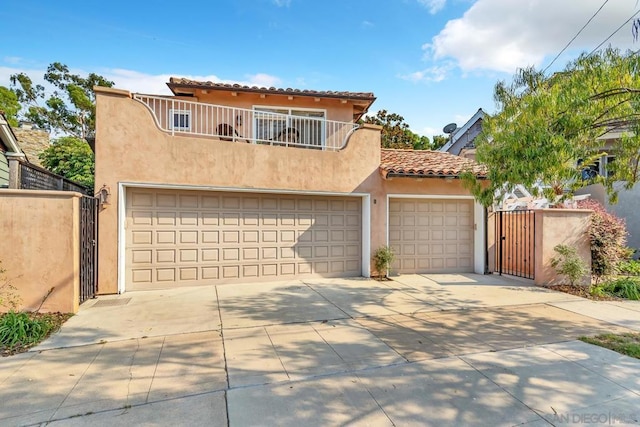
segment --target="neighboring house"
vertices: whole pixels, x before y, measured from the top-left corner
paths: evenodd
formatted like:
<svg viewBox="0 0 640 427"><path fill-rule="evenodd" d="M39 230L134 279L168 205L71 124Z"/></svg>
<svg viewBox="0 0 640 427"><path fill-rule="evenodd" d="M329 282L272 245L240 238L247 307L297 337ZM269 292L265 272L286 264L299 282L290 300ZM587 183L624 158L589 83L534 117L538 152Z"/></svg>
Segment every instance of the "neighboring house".
<svg viewBox="0 0 640 427"><path fill-rule="evenodd" d="M613 204L610 202L603 184L594 184L586 186L575 192L579 195L590 194L590 197L598 201L602 204L609 210L625 220L627 227L628 234L627 245L640 251L640 214L640 185L636 184L631 190L624 190L622 183L613 185L619 190L617 203ZM611 131L599 138L602 141L603 153L599 160L583 170L583 175L585 179L591 178L600 175L608 178L609 170L608 165L615 160L615 156L611 154L612 149L618 142L621 135L620 131ZM640 256L640 253L636 253L634 257Z"/></svg>
<svg viewBox="0 0 640 427"><path fill-rule="evenodd" d="M438 150L442 152L446 152L466 158L475 159L475 145L474 141L477 136L482 130L482 122L486 115L486 114L481 108L461 127L456 129L450 136L450 140Z"/></svg>
<svg viewBox="0 0 640 427"><path fill-rule="evenodd" d="M320 91L249 87L172 78L168 85L175 96L150 96L109 88L96 88L96 185L110 189L111 201L99 213L99 292L108 293L203 284L239 283L324 277L371 276L371 256L376 249L389 243L398 256L391 273L485 272L484 210L457 178L462 170L472 169L481 177L486 172L470 160L440 152L380 149L380 126L355 124L375 100L373 93Z"/></svg>
<svg viewBox="0 0 640 427"><path fill-rule="evenodd" d="M0 111L0 188L9 188L9 164L7 156L12 154L19 155L23 155L17 140L16 136L4 115Z"/></svg>
<svg viewBox="0 0 640 427"><path fill-rule="evenodd" d="M50 140L49 133L45 130L34 128L31 124L25 123L21 123L19 127L13 129L13 131L23 152L26 156L28 162L39 167L43 167L40 161L39 156L44 150L50 146Z"/></svg>

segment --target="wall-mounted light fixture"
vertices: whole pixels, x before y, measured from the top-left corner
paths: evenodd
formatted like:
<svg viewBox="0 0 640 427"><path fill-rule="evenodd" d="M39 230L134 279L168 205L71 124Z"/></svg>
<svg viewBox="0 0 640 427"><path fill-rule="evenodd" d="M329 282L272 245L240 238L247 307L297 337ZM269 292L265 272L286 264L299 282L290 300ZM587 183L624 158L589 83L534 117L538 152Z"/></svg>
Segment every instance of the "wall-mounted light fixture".
<svg viewBox="0 0 640 427"><path fill-rule="evenodd" d="M110 200L111 192L110 194L110 189L106 184L104 185L103 185L95 196L99 199L99 201L101 208L105 206L106 205L110 205Z"/></svg>

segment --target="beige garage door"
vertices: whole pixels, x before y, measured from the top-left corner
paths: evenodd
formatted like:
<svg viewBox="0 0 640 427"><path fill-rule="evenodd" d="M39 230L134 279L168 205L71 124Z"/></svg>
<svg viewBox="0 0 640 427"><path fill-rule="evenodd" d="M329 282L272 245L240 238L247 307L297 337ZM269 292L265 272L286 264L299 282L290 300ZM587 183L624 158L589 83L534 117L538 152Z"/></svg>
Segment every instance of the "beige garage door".
<svg viewBox="0 0 640 427"><path fill-rule="evenodd" d="M126 200L126 290L137 290L190 285L277 280L291 278L354 276L361 276L361 198L277 195L266 194L137 189L128 189Z"/></svg>
<svg viewBox="0 0 640 427"><path fill-rule="evenodd" d="M396 254L396 258L391 273L428 273L473 272L473 204L471 200L400 199L389 199L389 242Z"/></svg>

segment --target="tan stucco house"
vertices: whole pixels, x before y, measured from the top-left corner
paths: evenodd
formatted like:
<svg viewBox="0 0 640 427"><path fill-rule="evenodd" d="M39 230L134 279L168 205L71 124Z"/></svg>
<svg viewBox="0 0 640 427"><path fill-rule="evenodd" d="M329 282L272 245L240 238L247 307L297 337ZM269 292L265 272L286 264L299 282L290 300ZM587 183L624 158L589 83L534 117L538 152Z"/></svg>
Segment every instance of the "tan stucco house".
<svg viewBox="0 0 640 427"><path fill-rule="evenodd" d="M97 87L96 187L107 186L112 197L99 213L99 293L109 293L203 284L240 283L316 277L369 276L372 272L371 254L380 246L390 244L398 255L392 273L441 272L483 272L485 263L484 211L457 179L461 171L471 168L480 176L485 172L472 161L442 152L386 150L380 148L380 127L355 124L375 100L373 93L320 91L252 87L172 78L168 85L174 96L155 96Z"/></svg>

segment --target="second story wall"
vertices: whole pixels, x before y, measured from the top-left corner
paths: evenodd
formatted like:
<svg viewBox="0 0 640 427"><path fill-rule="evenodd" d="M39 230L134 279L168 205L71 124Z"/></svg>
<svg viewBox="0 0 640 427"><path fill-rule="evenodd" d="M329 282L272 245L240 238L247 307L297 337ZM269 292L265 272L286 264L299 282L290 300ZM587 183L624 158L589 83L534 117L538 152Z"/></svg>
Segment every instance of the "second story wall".
<svg viewBox="0 0 640 427"><path fill-rule="evenodd" d="M227 106L248 109L252 109L257 106L262 107L279 107L283 109L290 109L317 110L326 112L326 120L349 122L353 121L353 104L347 101L342 101L338 99L332 99L316 97L297 96L294 92L290 95L262 95L253 93L209 91L205 94L198 90L193 100L200 102Z"/></svg>
<svg viewBox="0 0 640 427"><path fill-rule="evenodd" d="M372 174L376 173L380 162L380 127L368 126L353 132L346 147L339 151L326 151L226 141L215 138L188 136L174 136L158 129L148 108L143 104L131 98L128 92L110 89L97 89L96 165L96 186L106 184L114 188L118 182L130 182L201 186L306 191L353 192Z"/></svg>

